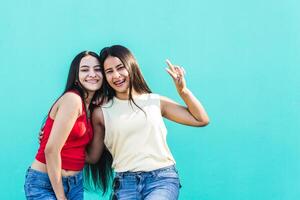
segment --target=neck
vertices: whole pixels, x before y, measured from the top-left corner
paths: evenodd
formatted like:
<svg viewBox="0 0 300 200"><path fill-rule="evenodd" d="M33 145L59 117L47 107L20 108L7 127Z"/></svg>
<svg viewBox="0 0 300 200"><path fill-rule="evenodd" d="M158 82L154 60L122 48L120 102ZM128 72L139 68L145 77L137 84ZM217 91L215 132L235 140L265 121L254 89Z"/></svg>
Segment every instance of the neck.
<svg viewBox="0 0 300 200"><path fill-rule="evenodd" d="M87 92L89 93L85 94L85 103L87 108L88 108L91 102L93 95L94 97L95 92Z"/></svg>
<svg viewBox="0 0 300 200"><path fill-rule="evenodd" d="M116 95L117 98L123 100L128 100L129 98L129 90L126 92L117 92ZM139 95L134 89L133 89L131 93L132 95L132 97Z"/></svg>

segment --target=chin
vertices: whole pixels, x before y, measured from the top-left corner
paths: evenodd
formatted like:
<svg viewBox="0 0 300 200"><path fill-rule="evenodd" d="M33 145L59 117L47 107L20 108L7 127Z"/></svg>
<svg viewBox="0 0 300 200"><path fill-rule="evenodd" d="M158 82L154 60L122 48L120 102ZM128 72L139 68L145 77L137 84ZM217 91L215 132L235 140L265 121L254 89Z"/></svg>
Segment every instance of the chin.
<svg viewBox="0 0 300 200"><path fill-rule="evenodd" d="M100 87L98 88L86 88L87 91L91 92L95 92L100 89Z"/></svg>
<svg viewBox="0 0 300 200"><path fill-rule="evenodd" d="M119 93L125 93L129 90L125 89L115 88L115 91Z"/></svg>

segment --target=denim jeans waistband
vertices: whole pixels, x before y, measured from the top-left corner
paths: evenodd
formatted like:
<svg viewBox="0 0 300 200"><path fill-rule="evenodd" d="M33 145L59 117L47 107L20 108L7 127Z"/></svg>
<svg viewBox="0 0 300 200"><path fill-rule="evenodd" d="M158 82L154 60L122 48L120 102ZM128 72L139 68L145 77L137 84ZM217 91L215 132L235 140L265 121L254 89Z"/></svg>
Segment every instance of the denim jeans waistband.
<svg viewBox="0 0 300 200"><path fill-rule="evenodd" d="M141 171L133 172L129 171L123 172L116 172L116 176L124 177L125 176L132 176L141 175L148 176L146 175L152 176L156 175L161 172L165 171L169 171L173 170L177 172L176 167L175 169L175 165L170 165L172 166L169 166L157 169L150 171Z"/></svg>
<svg viewBox="0 0 300 200"><path fill-rule="evenodd" d="M27 170L27 175L32 175L32 176L36 175L40 177L38 178L45 180L49 180L49 177L47 173L33 169L30 166ZM62 180L68 182L72 182L76 183L82 179L83 178L83 174L81 170L80 172L72 176L62 176Z"/></svg>

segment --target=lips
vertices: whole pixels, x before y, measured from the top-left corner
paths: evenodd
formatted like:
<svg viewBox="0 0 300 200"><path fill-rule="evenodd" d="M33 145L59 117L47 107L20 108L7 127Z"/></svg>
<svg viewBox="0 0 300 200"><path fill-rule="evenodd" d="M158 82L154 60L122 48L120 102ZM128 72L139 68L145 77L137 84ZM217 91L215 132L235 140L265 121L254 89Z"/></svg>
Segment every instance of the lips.
<svg viewBox="0 0 300 200"><path fill-rule="evenodd" d="M114 81L113 84L118 87L121 87L125 82L125 80L117 80L119 81Z"/></svg>
<svg viewBox="0 0 300 200"><path fill-rule="evenodd" d="M95 84L99 82L99 80L95 79L89 79L91 80L86 80L87 83Z"/></svg>

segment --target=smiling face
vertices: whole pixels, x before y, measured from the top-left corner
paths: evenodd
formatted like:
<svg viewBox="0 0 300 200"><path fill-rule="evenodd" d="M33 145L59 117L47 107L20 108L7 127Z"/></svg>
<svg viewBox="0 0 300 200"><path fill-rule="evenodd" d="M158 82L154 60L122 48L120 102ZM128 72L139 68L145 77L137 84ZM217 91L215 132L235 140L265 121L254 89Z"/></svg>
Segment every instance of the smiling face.
<svg viewBox="0 0 300 200"><path fill-rule="evenodd" d="M105 60L103 66L104 64L104 72L108 83L115 91L117 97L123 99L128 99L129 89L129 79L130 79L128 71L124 65L118 57L108 56Z"/></svg>
<svg viewBox="0 0 300 200"><path fill-rule="evenodd" d="M103 80L103 76L101 72L99 60L93 56L89 55L87 55L81 59L79 69L78 78L81 85L88 93L93 93L97 90L99 90L102 85Z"/></svg>

